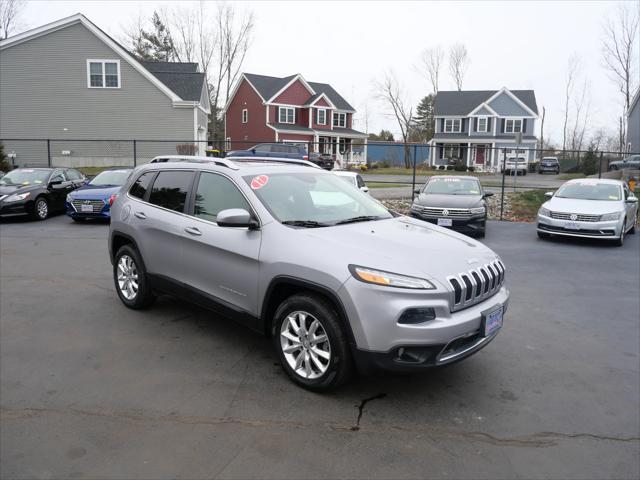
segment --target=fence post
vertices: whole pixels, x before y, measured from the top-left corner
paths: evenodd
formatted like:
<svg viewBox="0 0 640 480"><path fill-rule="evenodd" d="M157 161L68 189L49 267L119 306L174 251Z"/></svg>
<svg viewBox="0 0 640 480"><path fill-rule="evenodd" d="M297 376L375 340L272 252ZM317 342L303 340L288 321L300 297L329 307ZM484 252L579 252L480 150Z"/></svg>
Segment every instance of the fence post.
<svg viewBox="0 0 640 480"><path fill-rule="evenodd" d="M134 139L133 142L133 165L134 167L137 166L137 140Z"/></svg>
<svg viewBox="0 0 640 480"><path fill-rule="evenodd" d="M417 160L416 162L417 156L417 147L418 146L414 145L413 164L413 169L412 190L412 202L415 197L415 193L416 173L416 168Z"/></svg>
<svg viewBox="0 0 640 480"><path fill-rule="evenodd" d="M48 139L46 140L47 144L47 157L48 167L51 167L52 165L51 153L50 146L50 139Z"/></svg>
<svg viewBox="0 0 640 480"><path fill-rule="evenodd" d="M598 178L601 178L602 172L602 166L603 156L603 152L600 152L599 165L599 171Z"/></svg>
<svg viewBox="0 0 640 480"><path fill-rule="evenodd" d="M506 147L503 151L503 161L502 176L501 197L500 219L500 221L503 221L504 202L505 188L505 178L506 156Z"/></svg>

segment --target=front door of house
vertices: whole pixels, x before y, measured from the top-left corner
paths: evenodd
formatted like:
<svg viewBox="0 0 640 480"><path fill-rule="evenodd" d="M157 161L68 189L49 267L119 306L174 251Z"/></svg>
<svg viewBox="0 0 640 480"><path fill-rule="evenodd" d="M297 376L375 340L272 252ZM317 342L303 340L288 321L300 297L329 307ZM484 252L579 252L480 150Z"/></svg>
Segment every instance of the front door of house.
<svg viewBox="0 0 640 480"><path fill-rule="evenodd" d="M484 165L485 161L485 146L483 145L476 146L475 164L478 165Z"/></svg>

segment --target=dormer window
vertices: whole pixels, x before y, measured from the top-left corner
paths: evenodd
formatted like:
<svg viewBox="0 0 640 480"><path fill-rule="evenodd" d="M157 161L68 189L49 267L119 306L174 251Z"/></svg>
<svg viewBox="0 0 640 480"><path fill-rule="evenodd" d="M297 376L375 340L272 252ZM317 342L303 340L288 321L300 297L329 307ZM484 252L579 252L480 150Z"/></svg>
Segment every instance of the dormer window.
<svg viewBox="0 0 640 480"><path fill-rule="evenodd" d="M295 108L291 107L279 107L279 123L283 123L294 124L295 122Z"/></svg>
<svg viewBox="0 0 640 480"><path fill-rule="evenodd" d="M506 119L505 122L505 133L515 133L522 132L522 119Z"/></svg>
<svg viewBox="0 0 640 480"><path fill-rule="evenodd" d="M487 126L488 122L487 117L478 117L477 120L477 132L483 132L483 133L487 132Z"/></svg>
<svg viewBox="0 0 640 480"><path fill-rule="evenodd" d="M461 131L461 123L462 125L461 119L457 118L459 119L445 119L444 130L445 133L460 133Z"/></svg>
<svg viewBox="0 0 640 480"><path fill-rule="evenodd" d="M87 84L88 88L120 88L120 64L119 60L95 60L91 59L87 61Z"/></svg>

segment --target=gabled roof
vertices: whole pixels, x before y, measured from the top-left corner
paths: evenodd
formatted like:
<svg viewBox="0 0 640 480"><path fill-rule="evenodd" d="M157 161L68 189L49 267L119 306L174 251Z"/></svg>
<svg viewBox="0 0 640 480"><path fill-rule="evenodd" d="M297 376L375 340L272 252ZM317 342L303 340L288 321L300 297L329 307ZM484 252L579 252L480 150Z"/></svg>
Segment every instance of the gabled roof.
<svg viewBox="0 0 640 480"><path fill-rule="evenodd" d="M481 104L487 102L503 90L508 91L505 89L500 90L464 91L438 91L435 101L435 115L457 115L466 116ZM507 90L512 94L529 109L537 115L538 113L534 90Z"/></svg>
<svg viewBox="0 0 640 480"><path fill-rule="evenodd" d="M76 24L81 24L113 50L143 76L164 93L172 100L174 105L185 105L184 102L199 102L205 82L203 73L197 73L198 63L162 62L139 62L130 51L89 20L79 13L27 31L1 41L0 42L0 49L4 49L39 37ZM204 110L209 110L209 105L203 105Z"/></svg>
<svg viewBox="0 0 640 480"><path fill-rule="evenodd" d="M248 73L242 74L254 88L261 97L263 101L267 102L275 95L299 75L297 74L281 78ZM311 82L305 82L315 91L315 95L319 95L324 93L332 104L338 109L354 112L355 110L331 85L323 83ZM309 100L304 103L308 105L310 99L315 96L311 95ZM234 97L231 94L230 99Z"/></svg>

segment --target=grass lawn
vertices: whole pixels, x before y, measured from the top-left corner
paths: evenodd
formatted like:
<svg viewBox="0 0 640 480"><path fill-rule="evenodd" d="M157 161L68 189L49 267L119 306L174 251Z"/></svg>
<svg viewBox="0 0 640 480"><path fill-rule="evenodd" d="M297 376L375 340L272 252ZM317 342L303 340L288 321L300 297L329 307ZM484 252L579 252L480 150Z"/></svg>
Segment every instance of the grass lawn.
<svg viewBox="0 0 640 480"><path fill-rule="evenodd" d="M587 176L582 173L570 173L566 174L563 174L558 177L558 179L563 180L569 180L579 178L584 178Z"/></svg>
<svg viewBox="0 0 640 480"><path fill-rule="evenodd" d="M366 184L370 188L390 188L405 187L410 188L412 184L390 183L384 183L370 182ZM418 184L416 184L417 188Z"/></svg>
<svg viewBox="0 0 640 480"><path fill-rule="evenodd" d="M466 175L479 176L486 175L486 173L472 172L458 172L451 170L416 169L416 176L449 175ZM361 173L376 175L404 175L413 176L413 169L394 167L385 168L371 169Z"/></svg>
<svg viewBox="0 0 640 480"><path fill-rule="evenodd" d="M86 176L94 176L100 173L105 170L117 169L134 168L130 166L129 167L125 166L105 166L103 167L77 167L76 169L83 173Z"/></svg>
<svg viewBox="0 0 640 480"><path fill-rule="evenodd" d="M543 203L549 199L545 196L546 190L529 190L527 191L515 193L511 198L511 209L514 217L521 219L534 220L536 219L538 210Z"/></svg>

